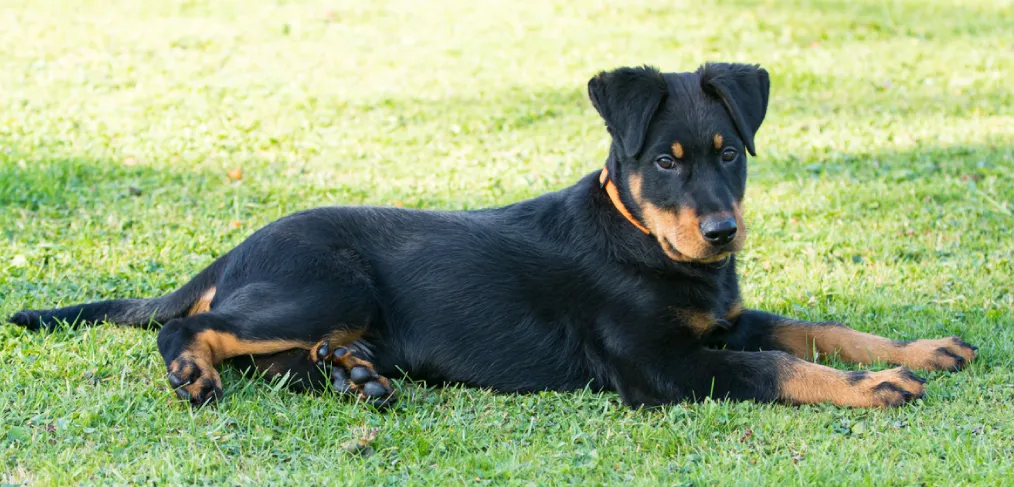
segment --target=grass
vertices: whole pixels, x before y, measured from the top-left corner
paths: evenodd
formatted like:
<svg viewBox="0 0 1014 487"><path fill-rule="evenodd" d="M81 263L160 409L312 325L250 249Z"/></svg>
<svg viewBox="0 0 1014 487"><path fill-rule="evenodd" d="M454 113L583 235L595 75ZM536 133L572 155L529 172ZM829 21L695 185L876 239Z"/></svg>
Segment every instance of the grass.
<svg viewBox="0 0 1014 487"><path fill-rule="evenodd" d="M705 60L760 62L773 73L770 112L758 137L747 202L751 237L741 265L747 305L801 318L844 321L859 329L902 339L959 335L980 347L980 359L962 373L930 373L926 398L899 410L879 411L714 402L675 405L658 411L630 411L612 394L499 395L470 388L434 389L402 382L403 406L383 416L333 398L301 395L225 370L226 398L218 407L194 411L172 399L152 333L107 326L39 335L0 325L0 482L37 485L152 483L161 484L680 484L1001 485L1014 483L1014 257L1014 58L1010 0L955 1L798 0L653 2L283 1L172 0L167 2L7 0L0 13L0 313L128 295L147 296L168 292L261 225L291 211L326 204L368 204L447 209L502 205L566 186L602 164L608 137L585 96L585 82L600 69L648 62L670 70L691 70ZM375 454L364 459L344 454L343 444L376 427ZM226 175L241 167L239 181Z"/></svg>

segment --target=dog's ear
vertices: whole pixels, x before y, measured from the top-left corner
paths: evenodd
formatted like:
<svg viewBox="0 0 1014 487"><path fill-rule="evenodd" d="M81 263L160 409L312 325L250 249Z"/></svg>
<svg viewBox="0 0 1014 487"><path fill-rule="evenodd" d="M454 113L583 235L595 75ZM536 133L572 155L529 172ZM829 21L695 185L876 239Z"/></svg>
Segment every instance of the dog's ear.
<svg viewBox="0 0 1014 487"><path fill-rule="evenodd" d="M588 86L589 97L593 105L604 120L610 133L619 144L623 154L629 158L635 157L641 150L646 136L648 124L667 94L666 84L659 70L649 66L620 68L609 72L603 71L589 81Z"/></svg>
<svg viewBox="0 0 1014 487"><path fill-rule="evenodd" d="M757 65L725 63L709 63L698 69L702 87L705 92L720 99L724 104L751 156L756 156L754 141L754 137L765 117L769 98L770 82L767 71Z"/></svg>

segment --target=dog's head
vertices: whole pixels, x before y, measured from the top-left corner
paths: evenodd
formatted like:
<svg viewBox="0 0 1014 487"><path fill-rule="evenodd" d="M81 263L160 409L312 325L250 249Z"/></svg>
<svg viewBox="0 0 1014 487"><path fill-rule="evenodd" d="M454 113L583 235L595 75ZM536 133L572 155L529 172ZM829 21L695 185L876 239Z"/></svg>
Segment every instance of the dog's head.
<svg viewBox="0 0 1014 487"><path fill-rule="evenodd" d="M705 64L694 73L662 73L651 67L623 68L601 73L588 82L590 100L604 120L613 138L605 174L616 189L614 195L673 260L685 262L716 262L741 249L745 240L742 206L747 173L747 153L755 156L754 137L765 116L770 86L768 73L754 64Z"/></svg>

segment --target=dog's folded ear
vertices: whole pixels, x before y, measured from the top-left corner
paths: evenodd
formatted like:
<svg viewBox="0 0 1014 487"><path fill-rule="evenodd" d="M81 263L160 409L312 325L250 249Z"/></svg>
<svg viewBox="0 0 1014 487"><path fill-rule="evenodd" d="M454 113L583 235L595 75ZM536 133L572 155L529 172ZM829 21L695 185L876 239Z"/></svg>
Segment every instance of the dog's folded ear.
<svg viewBox="0 0 1014 487"><path fill-rule="evenodd" d="M607 72L603 71L589 81L588 86L589 97L593 105L604 120L610 132L622 150L623 155L629 158L635 157L640 152L646 136L648 124L667 94L666 82L658 70L649 66L642 67L626 67Z"/></svg>
<svg viewBox="0 0 1014 487"><path fill-rule="evenodd" d="M754 136L765 118L770 90L770 81L767 71L757 65L726 63L708 63L698 69L702 87L705 92L720 99L724 104L751 156L755 156Z"/></svg>

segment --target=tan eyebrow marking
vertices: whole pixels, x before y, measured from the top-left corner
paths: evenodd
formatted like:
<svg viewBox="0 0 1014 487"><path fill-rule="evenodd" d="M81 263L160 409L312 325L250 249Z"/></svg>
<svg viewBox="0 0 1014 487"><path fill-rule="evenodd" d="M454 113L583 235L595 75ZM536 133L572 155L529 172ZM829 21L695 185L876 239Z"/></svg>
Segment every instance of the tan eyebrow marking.
<svg viewBox="0 0 1014 487"><path fill-rule="evenodd" d="M683 157L684 155L684 150L682 145L677 141L672 144L672 150L675 157L679 159Z"/></svg>
<svg viewBox="0 0 1014 487"><path fill-rule="evenodd" d="M724 143L724 139L722 135L717 133L714 136L713 141L715 149L720 149Z"/></svg>

